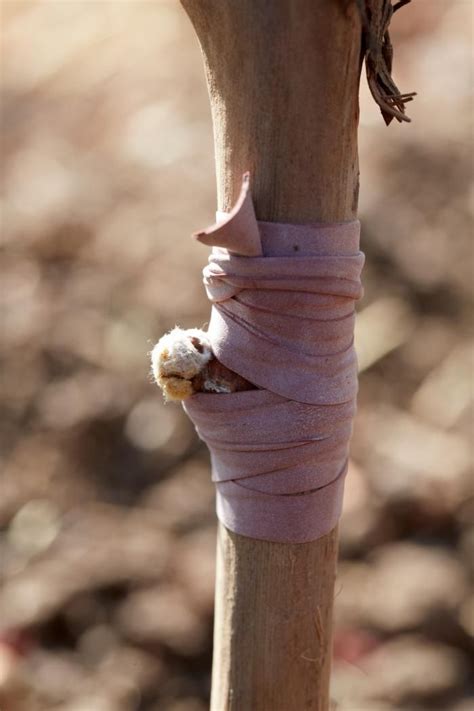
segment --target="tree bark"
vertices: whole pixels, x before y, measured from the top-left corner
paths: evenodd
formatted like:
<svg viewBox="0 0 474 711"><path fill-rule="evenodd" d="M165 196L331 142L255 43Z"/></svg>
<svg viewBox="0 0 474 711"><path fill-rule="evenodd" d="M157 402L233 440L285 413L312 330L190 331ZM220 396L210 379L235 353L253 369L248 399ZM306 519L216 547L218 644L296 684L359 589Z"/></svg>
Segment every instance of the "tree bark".
<svg viewBox="0 0 474 711"><path fill-rule="evenodd" d="M251 171L252 193L259 220L296 223L342 221L354 218L357 212L358 186L357 126L361 46L361 26L355 2L344 0L181 0L194 26L202 49L212 111L215 141L218 210L229 211L238 196L243 172ZM217 553L216 607L211 710L221 711L328 711L332 616L337 547L336 529L322 539L306 544L280 544L255 540L229 532L220 524Z"/></svg>

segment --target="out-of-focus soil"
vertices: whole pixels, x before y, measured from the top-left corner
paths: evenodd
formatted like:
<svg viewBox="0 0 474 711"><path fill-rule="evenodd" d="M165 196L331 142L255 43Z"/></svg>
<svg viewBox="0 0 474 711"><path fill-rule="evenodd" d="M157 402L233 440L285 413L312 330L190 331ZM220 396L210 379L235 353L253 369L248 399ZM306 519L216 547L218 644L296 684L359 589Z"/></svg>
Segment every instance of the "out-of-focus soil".
<svg viewBox="0 0 474 711"><path fill-rule="evenodd" d="M148 351L161 334L173 326L203 326L209 313L199 274L207 253L187 235L210 221L215 208L211 121L198 46L178 2L3 2L2 103L3 250L1 260L2 474L0 484L1 625L0 630L0 708L7 711L204 711L209 697L212 634L215 522L208 456L179 406L165 405L149 376ZM408 108L414 123L386 128L364 85L361 98L361 217L366 255L365 296L359 307L357 339L361 370L359 405L341 531L341 557L337 587L332 695L338 711L473 710L469 666L474 626L474 598L469 584L474 556L473 505L471 495L473 389L472 322L473 262L469 200L472 183L470 132L470 3L414 3L394 18L395 76L402 91L418 90L419 96Z"/></svg>

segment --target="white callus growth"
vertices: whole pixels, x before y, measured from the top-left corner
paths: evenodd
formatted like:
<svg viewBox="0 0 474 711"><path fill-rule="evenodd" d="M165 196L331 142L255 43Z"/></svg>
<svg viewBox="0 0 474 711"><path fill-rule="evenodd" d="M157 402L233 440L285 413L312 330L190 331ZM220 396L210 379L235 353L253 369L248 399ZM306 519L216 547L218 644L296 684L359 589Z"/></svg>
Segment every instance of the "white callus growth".
<svg viewBox="0 0 474 711"><path fill-rule="evenodd" d="M190 329L184 330L177 327L162 337L152 350L151 357L153 374L156 381L163 391L166 400L182 400L193 394L194 390L192 379L199 375L203 369L213 357L210 344L206 333L199 329Z"/></svg>

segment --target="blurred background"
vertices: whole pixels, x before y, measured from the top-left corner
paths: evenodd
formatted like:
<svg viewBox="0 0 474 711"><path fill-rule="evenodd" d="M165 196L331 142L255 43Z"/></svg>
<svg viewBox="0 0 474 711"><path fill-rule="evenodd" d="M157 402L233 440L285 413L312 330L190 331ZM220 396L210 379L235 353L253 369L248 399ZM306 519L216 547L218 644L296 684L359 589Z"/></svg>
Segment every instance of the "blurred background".
<svg viewBox="0 0 474 711"><path fill-rule="evenodd" d="M0 487L1 624L0 633L0 708L7 711L206 711L210 691L215 523L208 457L179 406L165 406L149 375L148 351L167 328L202 326L209 316L200 271L207 254L187 236L213 219L215 196L211 121L198 46L179 2L3 1L2 222L2 473ZM472 195L471 0L416 0L394 18L395 78L401 90L420 92L408 109L414 123L386 127L362 80L360 145L362 185L360 207L367 266L357 329L361 389L341 531L341 558L336 589L336 619L332 695L337 711L473 711L469 665L474 627L474 596L468 585L474 558L471 427L473 412L472 302L474 278L469 199Z"/></svg>

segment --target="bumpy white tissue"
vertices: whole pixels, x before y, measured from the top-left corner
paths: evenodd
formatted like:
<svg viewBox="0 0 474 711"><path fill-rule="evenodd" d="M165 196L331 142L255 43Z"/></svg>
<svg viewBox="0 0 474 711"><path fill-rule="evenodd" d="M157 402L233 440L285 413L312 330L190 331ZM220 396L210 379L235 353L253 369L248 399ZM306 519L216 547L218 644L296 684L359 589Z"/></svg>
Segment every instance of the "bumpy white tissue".
<svg viewBox="0 0 474 711"><path fill-rule="evenodd" d="M155 380L162 389L166 400L181 400L193 394L192 378L199 374L212 357L212 350L206 333L199 329L183 329L176 327L170 332L164 335L153 348L151 355L152 369Z"/></svg>

